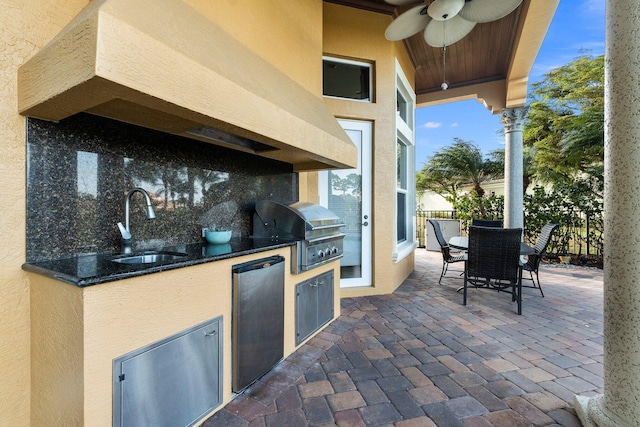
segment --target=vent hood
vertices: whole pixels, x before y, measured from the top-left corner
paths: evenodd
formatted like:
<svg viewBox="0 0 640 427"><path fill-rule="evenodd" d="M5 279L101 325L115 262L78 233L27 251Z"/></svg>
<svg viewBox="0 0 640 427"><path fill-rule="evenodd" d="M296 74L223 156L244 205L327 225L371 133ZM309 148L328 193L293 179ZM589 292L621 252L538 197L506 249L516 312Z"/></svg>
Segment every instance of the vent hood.
<svg viewBox="0 0 640 427"><path fill-rule="evenodd" d="M352 168L357 166L357 150L323 101L243 45L181 0L96 0L90 2L52 41L20 67L18 74L18 106L20 114L50 121L58 121L80 112L86 112L170 133L225 146L293 164L298 171L334 168Z"/></svg>

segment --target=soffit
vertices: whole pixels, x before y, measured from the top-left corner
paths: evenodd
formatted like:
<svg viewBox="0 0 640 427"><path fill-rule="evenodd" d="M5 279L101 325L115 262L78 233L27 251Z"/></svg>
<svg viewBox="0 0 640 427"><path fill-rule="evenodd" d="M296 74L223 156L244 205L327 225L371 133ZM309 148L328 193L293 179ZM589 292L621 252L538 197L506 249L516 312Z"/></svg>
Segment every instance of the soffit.
<svg viewBox="0 0 640 427"><path fill-rule="evenodd" d="M429 46L425 41L421 32L402 41L415 68L415 90L419 106L475 97L480 98L490 110L498 114L504 107L513 108L524 105L526 98L526 91L529 73L557 6L559 0L524 0L516 10L502 19L488 23L477 24L469 35L446 49L446 78L450 88L446 91L442 91L441 86L443 82L443 49ZM394 7L382 0L324 0L327 2L387 14L392 18L415 6L418 2L405 6Z"/></svg>

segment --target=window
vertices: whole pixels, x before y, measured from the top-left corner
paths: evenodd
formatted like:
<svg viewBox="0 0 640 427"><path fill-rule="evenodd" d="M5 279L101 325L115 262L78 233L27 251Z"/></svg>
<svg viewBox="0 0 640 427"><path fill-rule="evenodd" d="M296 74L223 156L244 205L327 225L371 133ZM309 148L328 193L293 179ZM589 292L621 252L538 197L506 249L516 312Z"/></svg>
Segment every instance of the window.
<svg viewBox="0 0 640 427"><path fill-rule="evenodd" d="M323 60L323 96L332 97L362 101L371 102L372 96L372 65L368 63L334 58L325 57Z"/></svg>
<svg viewBox="0 0 640 427"><path fill-rule="evenodd" d="M397 173L396 196L397 214L397 243L401 243L407 241L407 197L408 193L407 182L407 154L408 148L401 139L397 139L397 153L396 157Z"/></svg>
<svg viewBox="0 0 640 427"><path fill-rule="evenodd" d="M396 249L394 255L394 262L410 254L417 246L415 235L415 217L414 213L415 207L415 169L414 160L415 156L414 131L415 95L396 60L396 190L395 207L396 229Z"/></svg>
<svg viewBox="0 0 640 427"><path fill-rule="evenodd" d="M400 119L406 123L408 123L408 117L410 113L409 111L409 104L402 95L402 93L397 89L396 96L396 111Z"/></svg>

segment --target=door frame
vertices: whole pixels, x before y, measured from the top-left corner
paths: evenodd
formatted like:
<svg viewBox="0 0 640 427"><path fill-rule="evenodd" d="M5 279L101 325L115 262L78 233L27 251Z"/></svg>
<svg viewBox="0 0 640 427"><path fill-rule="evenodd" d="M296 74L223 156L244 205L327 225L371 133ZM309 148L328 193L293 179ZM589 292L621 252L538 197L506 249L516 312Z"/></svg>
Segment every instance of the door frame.
<svg viewBox="0 0 640 427"><path fill-rule="evenodd" d="M339 123L351 138L350 133L354 132L359 134L361 144L354 142L358 148L358 166L362 177L361 200L362 225L361 240L361 276L356 278L340 278L340 288L359 287L372 287L372 262L373 258L372 243L372 232L373 228L372 219L372 149L373 122L347 119L338 119ZM321 171L318 178L319 204L328 207L328 171Z"/></svg>

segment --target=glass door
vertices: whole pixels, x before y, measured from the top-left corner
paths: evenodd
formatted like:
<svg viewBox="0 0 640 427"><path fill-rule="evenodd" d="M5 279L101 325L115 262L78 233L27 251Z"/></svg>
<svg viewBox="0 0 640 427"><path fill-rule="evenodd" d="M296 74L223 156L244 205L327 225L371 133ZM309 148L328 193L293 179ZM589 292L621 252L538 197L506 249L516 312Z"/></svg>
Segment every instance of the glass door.
<svg viewBox="0 0 640 427"><path fill-rule="evenodd" d="M371 240L371 176L372 124L367 122L348 120L338 120L341 125L358 149L358 168L351 169L323 171L319 173L319 196L320 204L326 207L340 217L346 225L341 231L345 234L344 245L344 255L341 261L340 274L340 287L371 286L372 259Z"/></svg>

